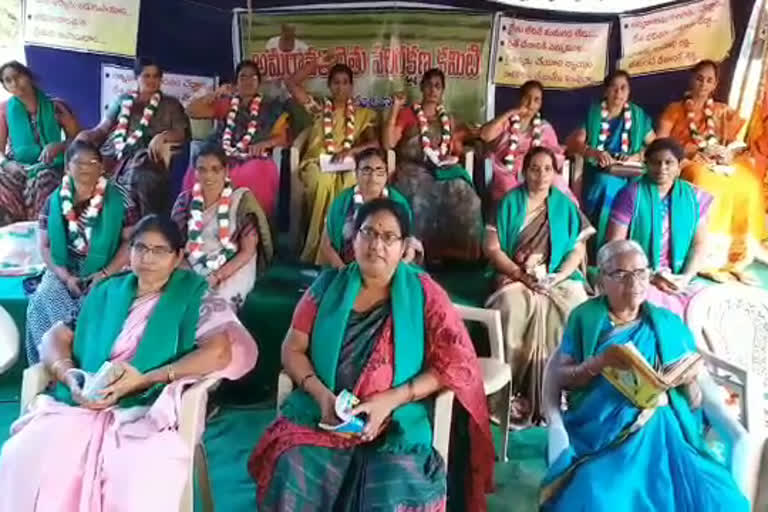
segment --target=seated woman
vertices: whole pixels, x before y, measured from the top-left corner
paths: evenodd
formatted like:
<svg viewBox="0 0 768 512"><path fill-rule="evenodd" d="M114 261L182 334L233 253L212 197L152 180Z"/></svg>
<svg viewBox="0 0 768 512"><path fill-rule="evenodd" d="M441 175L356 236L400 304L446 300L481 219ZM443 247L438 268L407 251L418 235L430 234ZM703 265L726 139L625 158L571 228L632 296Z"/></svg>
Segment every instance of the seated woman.
<svg viewBox="0 0 768 512"><path fill-rule="evenodd" d="M469 414L471 480L466 510L485 511L485 493L491 483L494 457L480 368L467 331L445 292L425 273L401 261L410 227L404 210L390 199L374 199L361 207L356 218L354 249L356 262L341 270L331 269L321 274L298 304L282 349L282 365L297 386L282 406L280 417L269 428L250 457L249 470L258 487L258 506L260 511L390 510L445 511L446 473L444 461L433 448L429 398L443 388L451 389ZM346 437L318 428L318 421L333 425L340 423L333 410L337 392L347 389L363 401L351 413L368 415L361 437Z"/></svg>
<svg viewBox="0 0 768 512"><path fill-rule="evenodd" d="M286 145L288 140L288 115L282 113L282 102L265 99L259 92L261 77L259 67L255 62L246 60L239 63L235 71L236 85L224 84L213 93L193 100L186 109L192 119L215 119L221 122L219 128L210 138L220 145L227 155L230 168L229 175L235 188L246 187L251 191L269 217L274 216L279 179L278 169L270 155L272 148ZM191 166L184 177L183 190L190 190L195 182L195 170Z"/></svg>
<svg viewBox="0 0 768 512"><path fill-rule="evenodd" d="M550 123L543 119L541 111L544 89L542 84L534 79L522 84L519 105L499 115L494 119L483 125L480 131L480 138L492 147L491 160L493 167L493 178L490 189L490 197L495 206L507 192L521 183L522 160L531 148L542 146L548 148L557 156L557 169L561 169L564 158L563 152L554 129ZM570 196L574 196L558 173L554 178L554 183L560 191Z"/></svg>
<svg viewBox="0 0 768 512"><path fill-rule="evenodd" d="M397 150L396 186L408 199L414 210L414 233L424 244L426 255L430 261L452 260L473 261L480 257L482 232L481 202L473 186L472 176L458 163L458 155L462 155L464 139L469 137L469 130L450 115L443 104L443 94L446 86L444 73L437 68L426 71L421 80L422 103L404 109L406 98L403 92L394 96L392 109L383 131L384 148Z"/></svg>
<svg viewBox="0 0 768 512"><path fill-rule="evenodd" d="M356 175L357 185L344 190L331 204L321 242L317 264L325 264L340 269L354 261L354 241L355 235L354 224L356 215L362 205L376 198L388 198L397 203L407 212L409 222L413 222L410 206L404 196L393 187L387 185L388 173L385 153L377 148L370 148L358 154ZM403 257L404 263L410 263L423 258L423 249L418 239L412 236L404 240L406 247Z"/></svg>
<svg viewBox="0 0 768 512"><path fill-rule="evenodd" d="M107 174L122 187L126 189L139 207L141 215L152 213L167 213L172 203L170 166L171 162L170 146L185 145L190 137L189 121L179 100L161 91L163 73L158 64L148 58L138 58L134 70L139 90L119 96L110 107L101 123L94 128L80 133L78 138L100 146L107 163Z"/></svg>
<svg viewBox="0 0 768 512"><path fill-rule="evenodd" d="M496 271L495 290L485 305L501 311L506 343L506 356L512 367L514 400L510 420L517 424L539 423L541 419L541 393L544 365L549 355L559 344L565 322L571 309L587 299L583 278L577 269L584 259L586 239L594 233L594 229L572 200L553 186L557 162L555 154L546 147L534 147L525 156L523 164L524 183L508 192L499 204L495 222L487 226L484 243L485 254ZM496 416L506 409L494 396L492 410Z"/></svg>
<svg viewBox="0 0 768 512"><path fill-rule="evenodd" d="M176 226L169 220L152 215L141 220L131 240L131 271L112 277L96 287L86 300L78 318L70 324L59 323L49 331L43 345L43 362L58 383L51 393L36 396L20 419L13 424L11 438L4 444L0 458L0 500L4 510L31 511L178 511L192 456L179 432L179 395L183 387L202 376L237 379L254 366L258 347L222 298L207 293L205 279L190 271L177 268L183 258L183 244ZM93 374L108 360L122 372L121 377L94 395L85 395L72 369L78 368Z"/></svg>
<svg viewBox="0 0 768 512"><path fill-rule="evenodd" d="M0 66L0 78L5 89L12 97L0 107L0 226L35 219L39 214L44 202L59 183L63 174L64 160L63 156L68 140L74 139L79 130L78 123L66 105L58 100L51 100L37 85L31 71L18 61L11 61ZM7 146L11 150L6 154Z"/></svg>
<svg viewBox="0 0 768 512"><path fill-rule="evenodd" d="M172 216L184 237L186 262L193 270L207 279L209 286L229 301L237 310L241 307L246 297L253 287L257 273L257 267L265 268L273 256L273 247L270 227L266 216L256 199L247 188L235 188L228 175L226 154L219 145L208 144L201 149L196 158L195 165L196 181L191 191L182 192L174 205Z"/></svg>
<svg viewBox="0 0 768 512"><path fill-rule="evenodd" d="M309 214L305 241L300 260L311 263L315 262L323 233L325 218L331 203L342 190L355 184L354 157L365 149L380 146L376 135L377 115L373 110L357 106L353 94L353 72L348 66L336 63L336 55L326 54L298 70L286 83L292 96L314 119L300 165L299 175L304 187L305 199L304 204L305 214ZM331 97L317 99L311 96L301 84L320 68L329 68L327 83ZM333 163L348 169L324 172L324 169L334 167Z"/></svg>
<svg viewBox="0 0 768 512"><path fill-rule="evenodd" d="M692 285L691 281L705 265L707 233L706 218L713 197L679 178L681 162L684 156L683 148L672 138L661 138L652 142L645 151L647 172L644 177L627 185L617 196L611 214L607 236L608 240L630 239L636 241L643 249L653 271L648 292L648 300L655 305L669 309L683 318L688 302L701 285Z"/></svg>
<svg viewBox="0 0 768 512"><path fill-rule="evenodd" d="M67 172L60 185L49 197L42 209L39 222L39 250L47 268L35 292L29 299L26 318L26 348L29 364L39 362L38 347L44 334L57 322L67 322L78 315L83 298L94 285L124 268L128 261L128 240L130 232L138 217L137 209L105 176L98 148L83 141L74 141L67 150L65 156Z"/></svg>
<svg viewBox="0 0 768 512"><path fill-rule="evenodd" d="M692 334L677 315L645 301L651 271L642 248L634 241L620 240L607 243L598 254L601 284L605 296L588 300L571 313L555 367L558 388L568 389L569 406L562 419L571 444L551 466L542 488L542 511L577 510L627 512L640 510L697 511L749 511L749 502L741 493L729 471L713 458L705 447L701 422L694 410L699 403L714 404L705 372L661 396L658 407L640 410L599 373L606 367L621 368L623 360L614 356L611 346L632 343L650 365L659 369L697 350Z"/></svg>
<svg viewBox="0 0 768 512"><path fill-rule="evenodd" d="M604 244L611 209L616 195L631 179L615 165L630 162L638 165L643 161L643 148L655 138L651 119L641 107L629 101L630 95L630 76L626 71L618 70L605 79L605 91L603 100L590 107L584 127L571 136L569 142L569 150L575 153L583 154L585 159L583 174L582 204L590 221L597 231L597 235L589 245L590 260L594 261L597 250ZM637 173L641 172L643 168L638 168Z"/></svg>
<svg viewBox="0 0 768 512"><path fill-rule="evenodd" d="M717 102L712 98L718 83L718 65L705 59L694 67L689 91L682 101L670 104L661 116L658 133L660 137L673 137L684 147L686 159L682 169L681 177L711 194L714 198L708 221L708 243L709 267L703 274L717 281L738 280L751 284L757 281L744 270L753 260L765 235L764 223L765 211L760 178L750 159L744 155L739 156L723 147L735 141L744 122L736 112L723 103Z"/></svg>

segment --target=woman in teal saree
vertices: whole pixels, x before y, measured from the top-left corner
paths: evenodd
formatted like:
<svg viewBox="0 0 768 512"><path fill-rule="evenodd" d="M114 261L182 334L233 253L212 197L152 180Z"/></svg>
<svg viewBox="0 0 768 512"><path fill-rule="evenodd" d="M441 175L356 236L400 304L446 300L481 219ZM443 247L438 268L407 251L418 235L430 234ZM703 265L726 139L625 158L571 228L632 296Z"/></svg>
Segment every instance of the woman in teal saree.
<svg viewBox="0 0 768 512"><path fill-rule="evenodd" d="M281 352L284 369L298 386L282 405L279 418L269 428L251 456L248 470L258 485L258 510L266 511L388 511L436 512L446 510L446 472L444 460L432 447L431 396L443 388L449 388L469 414L469 430L471 445L466 510L485 511L485 494L490 488L493 466L493 449L480 369L470 338L445 292L423 272L401 261L409 226L404 210L389 199L375 199L362 206L356 219L355 262L342 270L329 270L320 275L299 303ZM334 409L336 394L346 389L359 396L363 403L350 412L368 417L361 437L347 437L317 428L319 423L338 424Z"/></svg>
<svg viewBox="0 0 768 512"><path fill-rule="evenodd" d="M542 511L712 511L747 512L749 505L729 471L709 452L704 442L702 417L697 410L701 403L702 377L693 377L684 384L661 395L658 406L640 410L599 373L605 368L622 366L606 349L612 345L632 342L646 360L657 370L697 350L692 335L679 317L664 309L655 307L645 300L650 272L645 254L635 241L612 241L600 250L598 259L604 296L587 301L571 313L555 371L559 384L568 390L569 407L562 419L571 444L550 467L541 490Z"/></svg>

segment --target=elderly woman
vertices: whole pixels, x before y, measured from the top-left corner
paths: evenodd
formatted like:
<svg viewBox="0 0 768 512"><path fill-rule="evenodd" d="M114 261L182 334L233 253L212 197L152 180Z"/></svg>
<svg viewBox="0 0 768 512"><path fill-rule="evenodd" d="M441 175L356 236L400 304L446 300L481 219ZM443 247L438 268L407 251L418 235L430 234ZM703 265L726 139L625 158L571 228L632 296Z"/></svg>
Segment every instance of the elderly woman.
<svg viewBox="0 0 768 512"><path fill-rule="evenodd" d="M451 260L475 261L480 255L482 232L481 202L473 187L472 177L458 162L458 156L462 154L463 142L469 135L469 129L450 115L442 101L446 85L443 72L435 68L424 73L421 82L422 101L404 109L406 98L402 92L393 97L393 105L382 135L385 148L397 150L396 185L409 200L413 207L415 222L415 235L423 242L428 259L432 261Z"/></svg>
<svg viewBox="0 0 768 512"><path fill-rule="evenodd" d="M302 156L299 173L305 188L305 212L309 214L306 239L301 256L302 261L312 262L316 260L322 236L325 218L331 203L342 190L355 184L354 157L365 149L380 146L376 132L377 114L372 110L358 106L354 98L353 72L347 65L336 63L336 55L325 54L320 58L299 69L286 83L292 96L314 119L309 136L308 144ZM309 95L302 84L308 77L317 72L319 68L329 68L327 84L331 94L329 98L317 99Z"/></svg>
<svg viewBox="0 0 768 512"><path fill-rule="evenodd" d="M559 144L555 129L541 115L544 89L542 84L534 79L523 84L520 90L520 98L518 106L503 113L481 127L480 138L491 146L491 161L493 165L493 177L490 193L492 202L496 205L508 191L522 183L521 171L523 159L530 149L541 146L548 148L557 156L557 169L561 169L564 158L563 151ZM573 195L558 173L555 177L556 186L564 193Z"/></svg>
<svg viewBox="0 0 768 512"><path fill-rule="evenodd" d="M508 192L499 204L495 222L487 226L484 244L485 253L496 272L495 291L487 301L487 306L501 311L506 343L506 355L513 368L513 389L514 401L510 420L516 424L538 423L541 419L541 392L544 364L561 339L564 324L571 309L587 299L582 276L577 270L585 255L585 240L595 232L575 203L553 185L557 164L555 154L546 147L534 147L525 156L523 164L524 184ZM494 399L492 412L497 413L506 409Z"/></svg>
<svg viewBox="0 0 768 512"><path fill-rule="evenodd" d="M186 263L196 272L206 278L208 284L237 309L241 307L246 297L253 287L257 273L257 266L266 267L274 254L270 227L265 214L256 199L247 188L235 188L228 175L226 154L220 146L209 144L201 149L195 160L195 183L191 191L184 192L178 197L171 216L178 226L185 241Z"/></svg>
<svg viewBox="0 0 768 512"><path fill-rule="evenodd" d="M654 273L651 278L651 286L648 291L648 300L658 306L664 307L683 317L687 304L700 287L690 282L705 265L707 236L706 220L712 197L689 183L679 179L681 162L684 156L683 150L675 140L670 138L660 138L651 143L645 151L647 172L644 177L627 185L618 195L614 203L607 235L608 240L630 239L636 241L643 249Z"/></svg>
<svg viewBox="0 0 768 512"><path fill-rule="evenodd" d="M594 259L597 249L604 244L610 213L616 194L631 180L620 166L627 163L640 164L643 159L643 148L654 139L652 120L640 106L630 102L630 76L626 71L618 70L606 78L604 98L590 107L584 127L571 136L569 142L569 151L585 156L582 198L582 204L590 221L597 230L597 235L590 247L590 258ZM638 165L637 173L642 172L642 167Z"/></svg>
<svg viewBox="0 0 768 512"><path fill-rule="evenodd" d="M354 228L355 216L362 205L376 198L388 198L397 203L407 212L409 222L412 222L412 212L406 198L393 187L387 185L388 172L384 152L377 148L370 148L357 155L357 185L342 192L331 205L326 222L317 262L339 269L354 261L354 245L355 232ZM404 263L409 263L424 256L419 240L412 236L405 240L406 248L403 258Z"/></svg>
<svg viewBox="0 0 768 512"><path fill-rule="evenodd" d="M37 289L29 299L26 324L26 348L28 360L32 365L39 361L38 348L44 334L57 322L68 322L77 316L84 296L99 282L122 269L128 261L128 240L131 228L138 219L137 208L103 176L104 170L98 148L82 141L74 141L65 153L67 173L56 190L51 194L40 213L38 243L40 253L47 268Z"/></svg>
<svg viewBox="0 0 768 512"><path fill-rule="evenodd" d="M257 346L222 298L207 292L206 280L191 271L177 269L183 258L183 242L175 225L170 220L150 215L138 224L131 240L131 272L119 274L98 285L89 295L77 320L68 324L59 323L47 334L43 347L43 361L58 383L51 393L36 397L22 417L12 426L12 434L0 454L0 506L3 510L87 512L112 511L178 511L191 457L179 433L179 394L184 386L203 375L237 379L255 365ZM94 374L107 360L114 364L120 376L100 392L84 394L73 368Z"/></svg>
<svg viewBox="0 0 768 512"><path fill-rule="evenodd" d="M388 199L375 199L361 206L355 222L354 263L341 270L331 269L321 274L299 303L282 349L282 365L298 387L283 404L280 417L267 431L250 458L249 469L258 486L258 506L261 511L390 510L445 511L446 473L444 461L433 448L429 398L444 387L452 390L469 415L471 475L467 510L483 511L493 468L493 454L480 369L469 335L445 292L425 273L401 261L409 228L407 216L400 206ZM348 389L363 401L350 413L368 418L361 436L346 437L318 428L318 422L334 425L340 422L333 411L337 393Z"/></svg>
<svg viewBox="0 0 768 512"><path fill-rule="evenodd" d="M235 71L236 85L224 84L213 93L193 100L186 109L192 119L215 119L221 122L219 128L210 138L223 148L228 158L230 180L236 188L245 187L249 189L270 218L275 214L275 204L279 182L279 176L276 164L270 157L271 150L277 146L286 146L288 138L288 115L282 113L282 102L265 99L259 91L261 76L259 68L255 62L246 60L239 63ZM189 190L195 185L195 169L190 167L184 179L183 190Z"/></svg>
<svg viewBox="0 0 768 512"><path fill-rule="evenodd" d="M585 302L572 312L557 359L553 361L558 388L568 389L569 406L562 419L571 444L550 467L541 494L543 511L580 510L617 512L643 510L749 511L749 502L741 493L729 471L713 458L705 446L701 421L694 410L701 401L705 411L711 411L722 398L705 372L661 396L657 407L640 410L600 373L606 368L622 368L623 364L611 347L631 343L650 366L661 369L696 351L692 334L677 315L645 302L651 273L645 253L635 241L620 240L607 243L598 254L601 285L605 295Z"/></svg>
<svg viewBox="0 0 768 512"><path fill-rule="evenodd" d="M662 115L659 124L659 137L674 137L684 147L686 159L682 169L682 178L712 194L714 199L708 221L710 264L706 276L718 281L736 279L749 283L755 282L755 278L743 271L753 260L765 235L765 211L760 178L750 158L727 150L725 146L735 141L745 121L724 103L717 102L712 98L718 84L718 65L705 59L693 68L690 89L683 100L670 104Z"/></svg>
<svg viewBox="0 0 768 512"><path fill-rule="evenodd" d="M49 195L58 185L63 174L64 160L63 156L67 145L65 138L70 141L79 131L78 123L66 105L58 100L51 100L37 85L31 71L17 60L0 65L0 78L5 89L11 94L11 98L0 106L0 227L15 222L35 219ZM6 153L7 146L11 150Z"/></svg>
<svg viewBox="0 0 768 512"><path fill-rule="evenodd" d="M189 121L179 100L161 91L163 71L158 64L148 58L138 58L133 69L139 86L136 91L119 96L106 113L98 127L79 133L78 138L101 146L101 152L107 160L107 174L128 191L139 207L142 215L149 213L168 213L172 201L170 177L171 147L187 144L190 134Z"/></svg>

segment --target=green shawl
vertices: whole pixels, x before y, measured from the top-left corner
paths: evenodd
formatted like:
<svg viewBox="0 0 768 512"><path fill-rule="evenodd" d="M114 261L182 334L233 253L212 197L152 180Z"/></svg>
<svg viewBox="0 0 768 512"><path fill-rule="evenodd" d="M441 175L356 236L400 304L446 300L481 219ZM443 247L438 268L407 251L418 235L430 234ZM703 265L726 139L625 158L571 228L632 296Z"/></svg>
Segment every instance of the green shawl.
<svg viewBox="0 0 768 512"><path fill-rule="evenodd" d="M678 178L670 191L670 239L671 269L674 274L682 273L690 250L699 220L699 205L693 186ZM657 186L646 176L637 183L637 194L634 212L629 230L629 238L639 243L648 257L653 269L659 271L661 260L662 230L662 205Z"/></svg>
<svg viewBox="0 0 768 512"><path fill-rule="evenodd" d="M696 350L696 346L691 332L678 316L669 311L646 302L643 306L641 312L650 323L655 336L661 365L667 365ZM596 351L604 323L608 317L609 312L607 300L603 295L584 302L571 312L566 329L566 336L571 336L577 346L582 348L581 362L596 355ZM691 445L702 453L708 453L701 433L700 424L688 405L686 398L680 388L669 389L670 405L679 422L684 436ZM569 407L577 407L588 391L573 390L569 394Z"/></svg>
<svg viewBox="0 0 768 512"><path fill-rule="evenodd" d="M331 391L336 392L336 372L343 338L353 305L362 285L362 276L358 265L354 263L342 270L326 269L312 285L310 292L319 303L310 343L310 358L318 377ZM425 357L424 295L419 276L421 271L412 265L400 263L392 279L391 294L394 336L394 366L393 387L401 385L415 377L422 371ZM395 410L381 450L392 452L417 451L431 446L432 434L426 406L421 402L411 402ZM293 422L314 428L320 420L320 410L315 400L305 391L297 389L286 399L281 410L282 415Z"/></svg>
<svg viewBox="0 0 768 512"><path fill-rule="evenodd" d="M652 129L652 121L642 108L635 104L630 102L629 104L632 117L632 123L629 134L630 141L628 154L635 154L642 150L645 144L645 137ZM602 112L601 102L592 104L588 112L586 124L587 138L587 145L593 148L597 147L600 143L599 138L601 130L602 119L601 110Z"/></svg>
<svg viewBox="0 0 768 512"><path fill-rule="evenodd" d="M177 269L171 275L147 322L146 327L135 354L129 362L142 374L177 360L194 348L200 308L208 284L200 275L187 270ZM134 273L126 272L112 277L99 284L87 295L77 319L72 356L78 367L87 372L94 373L109 359L114 344L121 332L135 300L138 280ZM158 384L144 392L121 399L118 405L125 407L151 404L165 385ZM55 399L73 405L70 390L60 382L53 392Z"/></svg>
<svg viewBox="0 0 768 512"><path fill-rule="evenodd" d="M581 230L581 222L578 210L573 201L555 187L551 187L547 202L548 224L550 232L550 239L551 251L548 269L550 273L558 272L568 255L575 248L578 236ZM510 258L514 258L523 224L526 216L528 200L528 190L525 184L508 192L499 203L497 215L497 231L501 248ZM584 280L577 270L570 278Z"/></svg>
<svg viewBox="0 0 768 512"><path fill-rule="evenodd" d="M7 105L7 121L10 138L10 143L14 159L24 165L31 165L38 164L38 158L46 145L52 143L60 143L64 140L62 134L62 129L56 118L54 105L50 98L37 88L36 92L38 105L36 118L37 130L40 137L39 142L33 129L30 117L22 101L15 97L9 99ZM63 166L64 156L61 152L50 166Z"/></svg>
<svg viewBox="0 0 768 512"><path fill-rule="evenodd" d="M355 186L348 188L341 192L337 198L331 204L327 218L326 225L331 244L337 252L342 252L344 245L343 228L349 211L353 206L354 191ZM401 205L408 215L409 222L412 222L412 211L406 198L392 186L387 186L389 199Z"/></svg>
<svg viewBox="0 0 768 512"><path fill-rule="evenodd" d="M81 273L81 277L86 277L101 270L108 265L117 252L121 244L124 215L124 205L122 196L114 185L109 182L105 190L104 205L91 232L90 246ZM68 262L67 233L66 223L61 209L60 186L53 193L51 197L48 231L52 259L56 265L66 267ZM74 195L76 185L72 182L72 189Z"/></svg>
<svg viewBox="0 0 768 512"><path fill-rule="evenodd" d="M474 188L473 180L468 171L462 166L456 163L455 165L435 168L435 180L439 182L446 181L451 181L456 179L460 179L466 182Z"/></svg>

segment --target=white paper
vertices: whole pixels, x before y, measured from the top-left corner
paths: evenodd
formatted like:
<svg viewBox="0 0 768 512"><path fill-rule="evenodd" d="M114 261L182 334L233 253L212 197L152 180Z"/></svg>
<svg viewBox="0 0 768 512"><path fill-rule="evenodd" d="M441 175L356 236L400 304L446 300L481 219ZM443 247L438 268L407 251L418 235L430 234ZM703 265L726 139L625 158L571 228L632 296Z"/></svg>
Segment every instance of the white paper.
<svg viewBox="0 0 768 512"><path fill-rule="evenodd" d="M333 162L332 159L333 155L325 154L320 154L320 167L322 172L332 173L337 172L354 171L356 168L355 160L350 155L339 162Z"/></svg>

